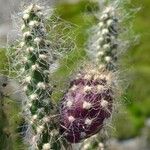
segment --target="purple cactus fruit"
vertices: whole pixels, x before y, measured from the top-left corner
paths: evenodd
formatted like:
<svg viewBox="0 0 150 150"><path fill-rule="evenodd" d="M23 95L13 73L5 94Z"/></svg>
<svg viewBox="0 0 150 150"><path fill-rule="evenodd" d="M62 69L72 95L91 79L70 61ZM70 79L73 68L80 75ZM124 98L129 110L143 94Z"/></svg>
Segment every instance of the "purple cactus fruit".
<svg viewBox="0 0 150 150"><path fill-rule="evenodd" d="M104 120L110 117L112 112L113 94L111 87L108 82L108 80L107 75L103 75L99 73L88 73L84 74L77 75L79 76L70 83L70 87L69 89L63 98L61 105L60 112L60 131L69 142L73 143L77 143L95 134L101 130L104 124Z"/></svg>

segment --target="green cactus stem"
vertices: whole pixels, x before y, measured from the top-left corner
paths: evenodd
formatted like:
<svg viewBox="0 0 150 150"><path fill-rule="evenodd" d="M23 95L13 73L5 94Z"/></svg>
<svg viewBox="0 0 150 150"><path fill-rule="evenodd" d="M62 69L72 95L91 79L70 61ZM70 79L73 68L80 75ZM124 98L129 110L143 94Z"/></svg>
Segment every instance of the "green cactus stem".
<svg viewBox="0 0 150 150"><path fill-rule="evenodd" d="M120 35L119 26L119 14L118 14L116 6L110 5L109 6L105 8L102 12L100 17L98 17L99 22L98 23L95 27L94 29L94 33L91 34L94 36L90 37L90 39L88 51L89 54L94 57L94 61L98 64L103 65L109 70L116 70L116 62L118 58L118 44L120 44L118 38L119 33Z"/></svg>
<svg viewBox="0 0 150 150"><path fill-rule="evenodd" d="M46 150L53 149L59 149L59 142L56 142L58 137L58 133L56 129L56 118L54 114L53 116L55 106L52 104L51 99L52 88L49 82L49 68L53 60L50 46L47 40L46 28L44 22L44 16L42 12L42 8L36 4L32 4L24 11L23 18L24 23L22 27L23 37L23 41L19 44L23 52L24 50L23 62L21 70L23 71L22 75L23 75L22 81L21 81L24 86L24 90L28 96L28 100L26 101L23 109L25 118L29 125L27 137L26 137L29 142L32 149ZM31 139L28 137L31 136Z"/></svg>

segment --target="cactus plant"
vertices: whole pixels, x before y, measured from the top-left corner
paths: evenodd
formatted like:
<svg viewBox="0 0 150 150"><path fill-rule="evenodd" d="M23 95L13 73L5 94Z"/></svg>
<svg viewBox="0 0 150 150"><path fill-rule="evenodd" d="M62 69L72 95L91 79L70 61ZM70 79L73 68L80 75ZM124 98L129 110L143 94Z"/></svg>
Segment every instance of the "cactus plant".
<svg viewBox="0 0 150 150"><path fill-rule="evenodd" d="M52 87L49 80L49 74L51 66L53 65L56 58L54 52L51 47L51 43L47 39L47 29L45 25L46 20L45 19L45 12L41 6L31 3L26 9L23 13L23 24L21 28L23 34L22 35L23 39L19 44L17 48L15 46L12 54L10 59L15 58L13 61L14 67L17 71L17 77L22 87L26 95L22 101L22 110L23 118L25 119L27 128L26 131L25 141L29 144L31 149L40 149L44 150L55 149L60 149L60 144L58 136L57 127L57 111L55 106L51 99ZM19 90L22 91L22 89Z"/></svg>
<svg viewBox="0 0 150 150"><path fill-rule="evenodd" d="M96 133L103 127L103 123L105 119L110 117L112 112L113 95L113 91L111 87L111 74L102 71L96 70L90 70L91 68L87 71L84 71L84 75L83 73L78 75L78 77L71 82L70 87L67 93L64 97L62 102L61 111L61 132L64 133L65 137L67 138L69 142L79 142L83 139L87 138Z"/></svg>
<svg viewBox="0 0 150 150"><path fill-rule="evenodd" d="M113 107L117 96L119 96L118 92L119 86L116 79L116 73L117 69L116 60L117 62L119 52L118 49L119 40L118 35L120 31L119 29L120 21L119 22L120 17L120 13L118 13L117 3L114 4L110 3L110 5L105 8L102 12L98 23L95 27L93 32L91 32L91 36L88 48L87 47L87 52L91 61L90 62L91 65L85 65L83 69L75 77L70 83L69 89L65 94L62 100L60 111L61 118L60 123L61 124L60 131L69 142L74 143L78 143L99 132L104 126L106 120L112 116L113 111Z"/></svg>
<svg viewBox="0 0 150 150"><path fill-rule="evenodd" d="M34 4L31 4L25 11L23 16L24 24L22 27L23 35L23 43L21 43L22 48L26 51L25 54L25 58L26 60L24 70L26 74L26 76L24 80L23 79L24 89L28 97L28 99L25 105L24 109L24 113L28 115L26 119L28 122L29 126L31 126L31 132L33 132L31 143L30 143L34 150L35 149L41 149L45 150L49 149L53 146L55 138L58 134L55 130L55 126L53 125L54 123L49 124L50 121L53 122L55 117L52 116L54 109L54 107L51 100L50 101L50 96L52 91L52 87L49 84L49 75L48 77L49 69L50 65L48 60L51 59L51 62L53 58L49 58L50 56L54 56L47 50L51 48L49 44L46 40L46 29L44 25L44 20L43 15L41 9L43 9L39 6ZM50 141L52 142L50 146Z"/></svg>
<svg viewBox="0 0 150 150"><path fill-rule="evenodd" d="M23 24L21 28L23 35L22 41L17 48L15 46L15 51L13 54L15 57L14 64L16 65L15 69L19 71L18 77L25 93L27 97L24 98L22 107L23 109L23 116L27 124L26 135L25 139L29 144L31 149L47 150L52 149L60 149L63 147L63 143L66 142L68 148L71 143L78 143L96 134L104 128L106 120L110 118L113 114L116 97L120 96L118 90L120 88L116 79L116 71L118 71L117 62L120 47L119 35L120 31L119 27L120 23L120 13L118 13L118 8L116 4L112 4L104 9L101 14L100 20L94 29L94 33L90 31L91 35L86 53L89 55L89 63L82 67L84 68L75 75L62 99L59 109L60 113L59 115L55 105L52 100L53 85L51 85L49 75L50 69L56 61L56 55L51 48L52 48L52 43L47 40L47 32L45 24L45 16L41 7L35 4L31 4L23 13ZM57 122L59 118L61 122ZM62 139L64 136L66 140ZM20 64L16 63L17 60Z"/></svg>

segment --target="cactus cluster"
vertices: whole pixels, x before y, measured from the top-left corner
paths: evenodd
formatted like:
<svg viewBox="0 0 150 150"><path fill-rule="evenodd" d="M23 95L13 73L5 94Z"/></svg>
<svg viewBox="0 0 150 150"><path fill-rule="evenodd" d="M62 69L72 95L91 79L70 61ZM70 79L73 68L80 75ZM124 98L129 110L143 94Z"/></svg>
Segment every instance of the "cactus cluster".
<svg viewBox="0 0 150 150"><path fill-rule="evenodd" d="M29 143L31 149L35 150L37 149L41 150L60 149L64 146L64 141L68 148L71 143L78 143L98 133L105 127L105 121L111 117L114 109L114 107L118 85L116 82L116 73L117 67L116 62L118 58L118 46L119 42L118 38L119 34L119 17L116 6L115 8L113 4L107 7L102 11L98 24L94 27L94 33L91 31L90 41L86 51L90 58L88 64L84 66L82 70L78 72L70 82L68 87L61 100L59 107L59 113L55 105L52 100L53 86L50 81L50 71L56 61L56 54L52 48L52 42L47 41L47 29L45 23L45 16L42 7L32 3L23 13L23 24L21 28L23 38L16 50L13 54L14 62L18 62L14 67L17 71L19 68L18 76L21 84L26 95L27 96L23 102L23 116L27 124L26 138ZM64 137L66 139L59 140Z"/></svg>

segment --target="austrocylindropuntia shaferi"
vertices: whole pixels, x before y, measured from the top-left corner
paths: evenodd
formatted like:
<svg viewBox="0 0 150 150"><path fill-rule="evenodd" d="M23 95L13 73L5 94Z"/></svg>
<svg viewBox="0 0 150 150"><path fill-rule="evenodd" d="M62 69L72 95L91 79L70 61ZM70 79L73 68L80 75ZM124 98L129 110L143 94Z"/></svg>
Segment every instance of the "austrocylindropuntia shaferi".
<svg viewBox="0 0 150 150"><path fill-rule="evenodd" d="M90 41L88 45L87 52L91 61L90 62L91 65L85 65L81 72L76 75L70 83L70 85L61 102L60 115L60 133L64 135L67 140L72 143L77 143L81 142L85 139L94 135L103 129L106 120L112 116L115 101L117 93L118 85L116 79L116 73L117 67L116 63L118 56L119 34L119 17L118 10L115 5L110 5L103 10L100 18L98 24L94 28L94 32L91 33Z"/></svg>
<svg viewBox="0 0 150 150"><path fill-rule="evenodd" d="M10 59L15 58L12 60L17 76L17 78L21 84L26 95L26 98L22 102L22 111L23 117L26 123L26 127L25 141L27 141L29 145L29 149L36 150L41 150L60 149L60 145L58 137L59 133L57 130L56 119L57 114L56 108L51 98L52 88L49 77L51 72L50 68L55 62L56 58L53 50L51 44L48 39L48 34L46 21L46 16L45 12L48 12L44 8L36 4L32 3L28 6L25 6L26 8L22 15L22 25L21 29L22 33L22 38L17 47L13 47L13 51ZM50 10L49 13L50 16Z"/></svg>
<svg viewBox="0 0 150 150"><path fill-rule="evenodd" d="M121 41L122 33L120 26L122 22L123 18L120 7L118 4L118 0L116 0L108 6L103 8L99 17L97 18L98 22L92 29L86 50L88 58L86 65L82 65L82 69L75 74L70 82L66 91L61 100L59 107L53 102L53 89L55 81L50 81L53 71L55 64L59 64L58 56L63 53L63 48L67 51L67 48L62 47L56 42L59 41L64 41L64 39L60 37L60 28L64 32L62 24L56 29L59 35L59 36L54 39L58 40L54 42L53 37L49 32L49 30L53 30L57 25L53 22L54 17L52 14L52 19L48 22L51 27L47 30L46 10L36 4L31 3L22 14L21 40L17 40L18 47L12 46L9 56L11 58L13 74L17 79L21 85L24 97L22 101L22 114L25 121L25 139L28 143L31 150L48 150L52 149L56 150L72 148L74 143L79 143L83 141L83 147L87 139L94 136L102 130L107 122L111 117L114 111L114 107L117 99L120 95L118 80L118 68L117 61L121 50L124 50L124 46ZM71 50L70 43L67 44ZM67 45L64 42L62 46Z"/></svg>
<svg viewBox="0 0 150 150"><path fill-rule="evenodd" d="M35 4L30 4L32 5L28 6L26 10L24 11L23 18L24 23L22 27L23 37L23 43L21 43L21 45L22 49L26 51L24 55L25 60L24 71L26 74L26 76L22 82L23 86L24 84L24 89L28 97L28 99L25 106L25 110L24 111L30 114L27 119L28 121L29 126L31 126L32 132L33 132L31 141L30 142L32 148L35 149L40 149L47 150L53 147L54 141L58 133L55 131L55 127L53 125L55 124L52 118L53 110L54 112L54 107L51 100L50 101L50 96L52 91L52 87L49 83L49 73L50 61L53 61L53 56L48 40L47 42L47 37L46 28L44 22L44 16L42 12L42 7L39 6ZM51 120L51 124L49 123Z"/></svg>

